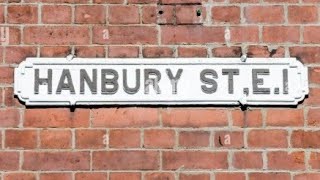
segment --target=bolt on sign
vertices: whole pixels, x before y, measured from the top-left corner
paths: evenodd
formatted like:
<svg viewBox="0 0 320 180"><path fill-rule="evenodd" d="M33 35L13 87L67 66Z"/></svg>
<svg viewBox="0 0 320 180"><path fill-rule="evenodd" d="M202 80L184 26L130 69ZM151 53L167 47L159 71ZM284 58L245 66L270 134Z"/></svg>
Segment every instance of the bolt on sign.
<svg viewBox="0 0 320 180"><path fill-rule="evenodd" d="M75 58L70 61L64 58L27 58L15 71L14 91L17 96L28 105L60 105L64 106L73 105L295 105L302 101L309 92L307 68L300 62L293 58L249 58L244 61L239 58L216 58L206 59L202 58L188 59L105 59Z"/></svg>

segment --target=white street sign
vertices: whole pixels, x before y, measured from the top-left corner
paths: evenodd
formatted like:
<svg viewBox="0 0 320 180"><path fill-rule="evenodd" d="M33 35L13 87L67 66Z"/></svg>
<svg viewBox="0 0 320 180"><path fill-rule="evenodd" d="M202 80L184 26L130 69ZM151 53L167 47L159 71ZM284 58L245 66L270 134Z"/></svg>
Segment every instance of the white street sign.
<svg viewBox="0 0 320 180"><path fill-rule="evenodd" d="M242 105L294 105L303 100L308 93L308 75L307 68L294 58L248 58L244 63L238 58L215 58L207 59L203 58L185 59L120 59L76 58L70 61L63 58L28 58L15 69L14 91L17 96L28 105Z"/></svg>

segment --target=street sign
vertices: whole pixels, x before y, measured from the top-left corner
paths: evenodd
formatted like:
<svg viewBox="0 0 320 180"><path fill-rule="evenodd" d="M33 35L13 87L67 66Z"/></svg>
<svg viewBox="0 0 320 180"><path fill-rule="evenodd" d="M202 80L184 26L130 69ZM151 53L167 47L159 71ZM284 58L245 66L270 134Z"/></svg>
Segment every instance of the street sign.
<svg viewBox="0 0 320 180"><path fill-rule="evenodd" d="M249 58L243 61L239 58L222 58L162 59L110 59L88 58L75 58L70 61L64 58L28 58L15 69L14 86L14 91L17 96L28 105L60 105L64 106L75 105L295 105L302 101L309 92L307 68L294 58Z"/></svg>

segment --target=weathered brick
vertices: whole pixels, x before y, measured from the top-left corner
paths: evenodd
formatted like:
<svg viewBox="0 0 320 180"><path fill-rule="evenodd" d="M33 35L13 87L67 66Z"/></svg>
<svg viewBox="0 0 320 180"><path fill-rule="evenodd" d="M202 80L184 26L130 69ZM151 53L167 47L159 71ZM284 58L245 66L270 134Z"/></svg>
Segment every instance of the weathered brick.
<svg viewBox="0 0 320 180"><path fill-rule="evenodd" d="M137 58L139 55L139 47L135 46L110 46L108 49L108 57L113 58Z"/></svg>
<svg viewBox="0 0 320 180"><path fill-rule="evenodd" d="M143 57L148 58L158 58L173 57L173 53L174 53L172 48L166 47L145 47L142 52L143 56Z"/></svg>
<svg viewBox="0 0 320 180"><path fill-rule="evenodd" d="M316 126L316 127L320 126L320 109L318 108L313 108L309 109L307 116L307 121L309 126Z"/></svg>
<svg viewBox="0 0 320 180"><path fill-rule="evenodd" d="M228 167L227 158L227 153L225 152L217 152L195 151L169 151L167 152L163 152L162 159L163 165L163 169L168 170L176 170L182 167L186 170L191 169L225 169Z"/></svg>
<svg viewBox="0 0 320 180"><path fill-rule="evenodd" d="M298 26L267 26L263 27L263 33L262 38L263 36L263 41L267 43L284 43L288 42L295 43L299 42L300 38L300 31Z"/></svg>
<svg viewBox="0 0 320 180"><path fill-rule="evenodd" d="M243 132L239 131L216 131L214 135L214 141L215 147L222 148L243 148L244 146L244 137Z"/></svg>
<svg viewBox="0 0 320 180"><path fill-rule="evenodd" d="M286 148L288 145L287 138L288 134L289 133L284 130L268 130L263 129L259 130L252 130L248 132L247 138L248 146L254 148Z"/></svg>
<svg viewBox="0 0 320 180"><path fill-rule="evenodd" d="M311 152L309 160L308 164L309 162L309 164L312 169L315 169L319 170L320 168L320 153L318 152Z"/></svg>
<svg viewBox="0 0 320 180"><path fill-rule="evenodd" d="M259 28L256 26L232 26L234 27L230 27L230 36L231 34L230 42L238 43L251 42L258 42L259 40Z"/></svg>
<svg viewBox="0 0 320 180"><path fill-rule="evenodd" d="M79 45L88 44L90 39L88 27L72 26L29 26L24 28L24 42L27 44L31 44L52 45Z"/></svg>
<svg viewBox="0 0 320 180"><path fill-rule="evenodd" d="M245 180L245 174L243 173L222 173L218 172L220 173L215 173L215 180Z"/></svg>
<svg viewBox="0 0 320 180"><path fill-rule="evenodd" d="M5 133L5 146L6 148L15 149L33 149L37 147L37 131L33 130L6 130Z"/></svg>
<svg viewBox="0 0 320 180"><path fill-rule="evenodd" d="M176 14L175 12L176 19L176 23L179 24L201 24L205 21L206 17L206 11L205 7L199 6L182 5L178 5L177 7L176 5Z"/></svg>
<svg viewBox="0 0 320 180"><path fill-rule="evenodd" d="M63 5L46 5L42 6L42 22L46 24L66 24L71 23L72 17L72 11L71 6Z"/></svg>
<svg viewBox="0 0 320 180"><path fill-rule="evenodd" d="M285 56L285 49L284 47L280 47L270 50L269 49L267 46L260 46L252 45L254 46L249 46L247 50L247 56L250 57L256 58L257 57L263 57L267 58L269 57L276 58L280 58Z"/></svg>
<svg viewBox="0 0 320 180"><path fill-rule="evenodd" d="M304 170L305 168L304 157L305 159L304 152L299 151L291 152L290 153L285 151L271 151L273 152L268 152L267 156L268 160L268 169L273 170Z"/></svg>
<svg viewBox="0 0 320 180"><path fill-rule="evenodd" d="M0 109L0 127L17 127L19 124L20 117L20 113L18 109L12 108L7 108L5 109Z"/></svg>
<svg viewBox="0 0 320 180"><path fill-rule="evenodd" d="M125 108L119 109L113 108L109 108L107 109L94 109L93 112L93 118L92 125L95 127L111 127L115 128L128 127L148 127L157 126L159 123L158 117L158 113L157 109L147 108Z"/></svg>
<svg viewBox="0 0 320 180"><path fill-rule="evenodd" d="M106 173L100 172L102 173L98 172L78 172L80 173L76 173L75 176L75 180L89 180L87 179L94 180L108 180L108 174Z"/></svg>
<svg viewBox="0 0 320 180"><path fill-rule="evenodd" d="M175 144L175 133L173 130L157 129L151 129L149 130L145 130L144 133L144 145L142 145L146 148L173 148Z"/></svg>
<svg viewBox="0 0 320 180"><path fill-rule="evenodd" d="M145 180L172 180L176 179L174 178L174 174L172 173L168 173L164 172L158 173L157 172L153 173L152 172L150 173L146 173L144 177Z"/></svg>
<svg viewBox="0 0 320 180"><path fill-rule="evenodd" d="M205 57L209 56L207 54L207 49L204 47L179 47L178 50L178 56L181 57L189 58L192 57Z"/></svg>
<svg viewBox="0 0 320 180"><path fill-rule="evenodd" d="M79 46L81 47L76 47L75 50L75 54L77 57L86 58L101 58L105 57L105 48L101 46L95 46L91 47L85 46Z"/></svg>
<svg viewBox="0 0 320 180"><path fill-rule="evenodd" d="M106 21L106 9L104 6L96 5L83 5L81 6L76 6L75 11L75 22L81 24L96 24L94 23L100 24L104 24Z"/></svg>
<svg viewBox="0 0 320 180"><path fill-rule="evenodd" d="M190 174L180 173L179 176L179 180L194 180L198 179L205 180L210 180L210 174L206 173L203 173L199 174L201 173L194 174Z"/></svg>
<svg viewBox="0 0 320 180"><path fill-rule="evenodd" d="M24 126L27 127L71 127L88 127L89 125L89 110L87 109L83 109L77 108L74 112L70 112L70 109L58 108L53 108L49 109L26 109L24 115Z"/></svg>
<svg viewBox="0 0 320 180"><path fill-rule="evenodd" d="M37 6L25 5L10 5L7 10L8 12L8 22L14 24L36 24L38 21L38 11Z"/></svg>
<svg viewBox="0 0 320 180"><path fill-rule="evenodd" d="M123 180L127 179L134 180L140 180L141 178L141 173L130 172L126 173L121 172L117 173L119 172L114 172L110 173L110 180Z"/></svg>
<svg viewBox="0 0 320 180"><path fill-rule="evenodd" d="M163 123L164 126L171 127L206 127L223 126L227 125L228 121L227 120L227 115L226 111L222 110L208 109L166 109L168 110L163 110L161 111Z"/></svg>
<svg viewBox="0 0 320 180"><path fill-rule="evenodd" d="M70 173L44 173L40 174L40 179L43 180L54 180L58 179L63 180L72 180L72 174Z"/></svg>
<svg viewBox="0 0 320 180"><path fill-rule="evenodd" d="M270 126L301 126L304 124L304 120L303 109L269 109L267 112L266 124Z"/></svg>
<svg viewBox="0 0 320 180"><path fill-rule="evenodd" d="M92 166L94 170L155 170L159 168L159 153L155 151L101 151L97 152L93 152L92 160L93 164ZM107 159L107 161L100 161L103 159Z"/></svg>
<svg viewBox="0 0 320 180"><path fill-rule="evenodd" d="M13 83L13 79L14 69L11 67L1 66L0 69L0 83L9 84Z"/></svg>
<svg viewBox="0 0 320 180"><path fill-rule="evenodd" d="M67 46L58 46L60 47L54 46L45 46L40 48L40 56L43 57L65 57L70 54L71 54L71 48Z"/></svg>
<svg viewBox="0 0 320 180"><path fill-rule="evenodd" d="M224 28L218 27L207 27L196 25L187 25L185 26L165 26L161 27L161 38L162 36L161 43L164 44L197 44L216 43L220 43L224 42Z"/></svg>
<svg viewBox="0 0 320 180"><path fill-rule="evenodd" d="M46 171L60 171L85 170L89 170L90 162L90 156L89 152L64 152L61 151L57 152L24 152L24 159L22 167L23 171L24 170L40 171L38 170Z"/></svg>
<svg viewBox="0 0 320 180"><path fill-rule="evenodd" d="M108 11L109 15L109 16L108 20L110 24L137 24L140 22L139 11L138 6L110 6Z"/></svg>
<svg viewBox="0 0 320 180"><path fill-rule="evenodd" d="M302 174L298 174L294 176L294 180L318 180L320 177L320 173L304 173Z"/></svg>
<svg viewBox="0 0 320 180"><path fill-rule="evenodd" d="M233 156L233 167L234 167L238 169L262 169L263 164L262 153L260 152L235 152Z"/></svg>
<svg viewBox="0 0 320 180"><path fill-rule="evenodd" d="M232 47L217 47L212 49L212 56L217 57L241 57L242 53L241 47L234 46Z"/></svg>
<svg viewBox="0 0 320 180"><path fill-rule="evenodd" d="M289 173L250 173L249 176L250 180L267 180L271 179L276 180L291 180L291 177Z"/></svg>
<svg viewBox="0 0 320 180"><path fill-rule="evenodd" d="M273 5L275 6L251 6L245 7L244 12L245 18L248 23L270 23L268 24L277 23L283 23L284 21L284 10L283 6Z"/></svg>
<svg viewBox="0 0 320 180"><path fill-rule="evenodd" d="M84 129L82 130L76 130L75 134L76 142L75 144L77 149L96 149L103 148L107 145L104 144L104 136L106 135L106 131L104 130L98 130Z"/></svg>
<svg viewBox="0 0 320 180"><path fill-rule="evenodd" d="M140 142L141 142L140 138L141 132L140 130L132 130L120 129L118 130L110 130L109 135L109 147L114 148L136 148L140 147Z"/></svg>
<svg viewBox="0 0 320 180"><path fill-rule="evenodd" d="M320 148L320 144L319 140L320 136L320 131L311 131L295 130L297 131L293 131L291 137L291 141L292 147L299 148Z"/></svg>
<svg viewBox="0 0 320 180"><path fill-rule="evenodd" d="M27 57L36 57L37 53L37 51L36 47L24 46L10 46L5 49L6 53L5 58L6 63L11 64L18 64L25 60L26 60Z"/></svg>
<svg viewBox="0 0 320 180"><path fill-rule="evenodd" d="M4 180L36 180L36 175L33 173L23 173L15 172L12 172L4 174ZM42 178L41 180L43 180Z"/></svg>
<svg viewBox="0 0 320 180"><path fill-rule="evenodd" d="M310 67L309 70L309 81L312 83L320 84L320 68L318 67Z"/></svg>
<svg viewBox="0 0 320 180"><path fill-rule="evenodd" d="M215 6L211 8L212 20L215 23L229 23L236 24L240 23L240 7L238 6Z"/></svg>
<svg viewBox="0 0 320 180"><path fill-rule="evenodd" d="M52 130L42 130L40 133L40 147L44 149L66 149L71 148L72 140L72 135L70 130L56 129Z"/></svg>
<svg viewBox="0 0 320 180"><path fill-rule="evenodd" d="M318 18L318 11L317 7L313 6L289 6L288 9L288 19L289 23L293 23L293 24L297 23L301 23L303 24L317 22Z"/></svg>
<svg viewBox="0 0 320 180"><path fill-rule="evenodd" d="M248 127L261 127L262 125L262 114L261 110L251 110L247 111L236 110L232 111L233 126Z"/></svg>
<svg viewBox="0 0 320 180"><path fill-rule="evenodd" d="M179 133L179 146L189 148L204 147L208 147L209 145L210 132L202 131L183 131Z"/></svg>
<svg viewBox="0 0 320 180"><path fill-rule="evenodd" d="M304 41L304 43L319 43L320 41L320 34L319 36L320 30L320 26L306 26L308 27L304 27L303 35Z"/></svg>
<svg viewBox="0 0 320 180"><path fill-rule="evenodd" d="M14 171L18 170L19 166L19 152L7 151L1 151L0 154L0 170L3 171Z"/></svg>

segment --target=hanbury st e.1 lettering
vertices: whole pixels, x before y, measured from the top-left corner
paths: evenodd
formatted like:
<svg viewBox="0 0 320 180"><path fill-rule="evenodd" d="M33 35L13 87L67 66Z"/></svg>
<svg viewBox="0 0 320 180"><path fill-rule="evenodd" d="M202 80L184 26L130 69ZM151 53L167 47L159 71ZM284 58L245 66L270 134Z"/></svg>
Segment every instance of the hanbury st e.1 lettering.
<svg viewBox="0 0 320 180"><path fill-rule="evenodd" d="M193 105L241 105L294 105L303 100L308 93L308 75L307 68L300 62L292 58L265 59L259 58L250 58L243 62L239 59L233 58L193 59L98 59L76 58L71 61L61 58L29 58L16 68L14 88L16 95L28 105L102 105L106 104L117 105L141 105L180 105L184 104Z"/></svg>

